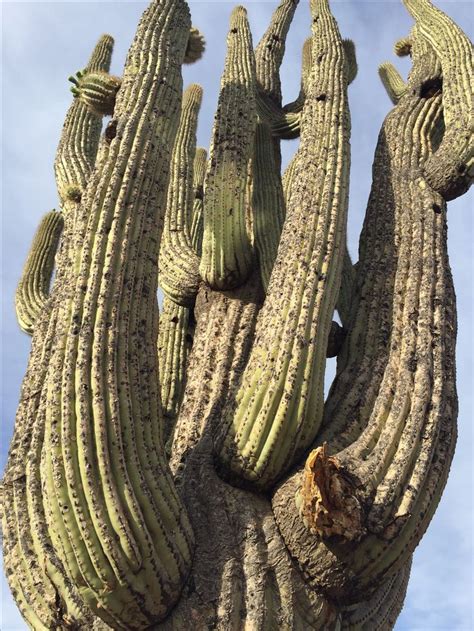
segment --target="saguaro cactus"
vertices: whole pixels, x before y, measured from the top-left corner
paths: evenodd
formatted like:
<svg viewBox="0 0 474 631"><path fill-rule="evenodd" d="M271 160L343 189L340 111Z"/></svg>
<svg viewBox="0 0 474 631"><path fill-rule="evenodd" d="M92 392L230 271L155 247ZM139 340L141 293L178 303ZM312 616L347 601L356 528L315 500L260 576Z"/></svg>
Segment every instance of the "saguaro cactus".
<svg viewBox="0 0 474 631"><path fill-rule="evenodd" d="M204 37L192 25L185 0L153 0L141 19L121 79L108 74L113 40L102 36L87 67L72 77L74 100L64 125L55 165L61 209L46 216L36 236L17 293L18 321L34 338L1 490L5 567L19 609L31 629L279 629L392 629L403 604L414 550L428 526L446 482L456 440L455 299L447 255L446 202L466 192L473 180L472 46L460 29L428 0L402 0L416 22L409 36L396 44L396 52L413 58L406 83L392 64L383 63L378 72L394 106L383 123L375 154L372 186L361 237L358 263L353 265L346 247L351 131L347 88L358 73L354 42L342 38L328 0L311 0L312 36L304 44L300 94L283 106L280 77L285 41L299 0L281 0L260 43L254 48L245 8L233 10L209 156L195 141L203 89L194 83L183 92L181 66L198 60L204 50ZM299 148L282 176L280 141L299 136ZM326 356L337 356L337 373L326 402L323 393ZM112 116L100 137L102 115ZM159 314L157 285L165 297ZM50 288L55 252L57 273ZM337 309L342 327L332 320Z"/></svg>

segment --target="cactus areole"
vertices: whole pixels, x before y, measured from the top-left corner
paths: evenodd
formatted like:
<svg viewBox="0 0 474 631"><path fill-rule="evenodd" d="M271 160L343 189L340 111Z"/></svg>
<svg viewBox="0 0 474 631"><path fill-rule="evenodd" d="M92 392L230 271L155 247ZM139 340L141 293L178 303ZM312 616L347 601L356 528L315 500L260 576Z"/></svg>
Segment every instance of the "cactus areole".
<svg viewBox="0 0 474 631"><path fill-rule="evenodd" d="M412 58L406 82L389 61L378 70L393 106L383 123L375 153L372 185L355 266L346 248L351 128L347 87L357 75L356 44L342 38L328 0L310 0L311 36L304 44L300 94L291 104L282 104L280 73L286 37L299 0L280 0L261 42L254 45L245 7L237 7L231 14L226 54L210 149L196 148L196 133L203 89L195 83L183 89L182 64L198 62L206 46L184 0L153 0L141 19L121 77L109 75L113 39L102 35L86 67L71 77L73 98L63 129L54 166L61 208L43 217L16 293L19 326L33 337L2 488L3 545L6 573L14 598L28 626L35 630L67 629L272 630L392 629L403 604L414 550L428 527L446 482L455 445L457 405L455 382L456 304L447 254L446 202L467 192L474 176L472 45L460 29L428 0L402 0L415 25L394 51ZM299 136L299 148L282 175L280 142ZM337 356L337 374L325 402L323 389L326 356ZM159 309L156 288L165 296ZM333 322L336 309L343 326Z"/></svg>

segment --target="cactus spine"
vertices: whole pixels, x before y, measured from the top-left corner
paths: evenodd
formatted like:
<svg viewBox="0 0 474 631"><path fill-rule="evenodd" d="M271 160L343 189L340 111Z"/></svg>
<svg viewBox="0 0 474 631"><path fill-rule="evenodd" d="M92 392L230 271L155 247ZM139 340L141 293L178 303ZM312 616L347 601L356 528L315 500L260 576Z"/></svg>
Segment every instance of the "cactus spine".
<svg viewBox="0 0 474 631"><path fill-rule="evenodd" d="M210 152L195 146L202 89L195 83L182 92L181 65L199 60L205 45L184 0L153 0L140 21L121 79L108 76L113 39L102 36L86 69L73 78L75 97L66 118L54 166L62 212L47 214L35 239L17 294L19 322L34 335L1 493L5 564L12 592L31 629L148 629L219 628L352 630L392 628L403 604L414 550L430 521L446 481L456 439L455 302L446 248L446 202L466 191L472 181L473 138L468 126L472 93L472 49L463 32L427 0L403 0L416 22L409 36L396 44L396 54L412 56L412 67L406 84L391 64L382 64L379 74L394 105L383 124L375 154L372 186L355 266L346 248L350 122L347 89L357 74L354 42L342 38L327 0L310 0L313 33L304 45L300 92L295 101L283 106L280 75L286 39L299 0L281 0L255 51L245 8L233 10ZM299 148L282 177L280 140L299 136ZM337 356L337 374L326 403L322 395L326 356ZM158 283L165 296L160 314L156 296ZM113 115L100 137L102 114ZM56 247L56 277L49 289ZM343 328L332 320L337 309Z"/></svg>

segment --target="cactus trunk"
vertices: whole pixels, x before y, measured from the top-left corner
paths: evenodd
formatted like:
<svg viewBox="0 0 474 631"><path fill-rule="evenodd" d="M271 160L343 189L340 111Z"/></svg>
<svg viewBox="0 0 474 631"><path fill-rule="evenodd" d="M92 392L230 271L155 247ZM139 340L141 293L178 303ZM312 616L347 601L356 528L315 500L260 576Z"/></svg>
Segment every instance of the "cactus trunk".
<svg viewBox="0 0 474 631"><path fill-rule="evenodd" d="M200 60L205 39L191 21L186 0L153 0L141 19L121 77L108 75L113 40L102 35L86 68L72 76L74 100L67 114L54 166L61 210L47 214L36 234L16 295L19 326L34 336L7 464L0 490L5 567L12 592L26 623L33 629L157 630L384 630L393 628L404 602L413 553L430 522L445 485L455 445L457 404L455 378L456 305L447 252L446 202L465 192L472 182L473 136L468 124L472 93L472 49L461 29L427 0L403 0L416 22L408 38L397 42L396 53L412 55L412 68L406 83L392 64L383 63L378 71L393 105L382 126L374 158L373 181L355 265L346 244L350 162L349 86L358 73L354 42L342 38L328 0L310 0L312 35L304 44L299 96L283 106L280 73L287 36L299 0L281 0L256 50L244 7L233 9L209 155L195 144L203 89L194 83L183 92L181 65ZM300 146L282 175L280 141L298 137ZM337 356L337 375L324 402L324 367L328 356ZM112 117L101 134L103 115Z"/></svg>

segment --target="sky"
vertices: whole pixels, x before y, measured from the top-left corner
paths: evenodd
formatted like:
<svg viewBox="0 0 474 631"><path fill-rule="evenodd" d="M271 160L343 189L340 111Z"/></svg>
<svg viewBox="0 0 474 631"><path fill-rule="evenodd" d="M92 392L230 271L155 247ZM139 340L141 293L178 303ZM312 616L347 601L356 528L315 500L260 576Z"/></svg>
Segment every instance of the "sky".
<svg viewBox="0 0 474 631"><path fill-rule="evenodd" d="M117 40L111 72L119 76L145 2L20 2L1 3L2 21L2 214L1 397L0 472L5 464L20 387L30 347L30 338L20 331L14 315L14 293L31 240L41 216L58 204L53 171L54 156L65 113L71 100L67 77L84 66L97 38L106 31ZM428 531L417 549L405 605L396 627L397 631L473 630L474 575L473 568L473 436L472 432L474 376L473 363L473 192L449 204L448 214L450 259L456 288L458 311L457 379L459 400L459 439L446 491ZM349 90L352 121L352 159L349 222L349 246L353 259L357 260L358 239L371 183L371 167L378 131L391 106L377 75L378 64L390 59L405 76L410 64L394 57L392 50L393 42L408 34L412 22L400 0L332 0L331 5L343 36L355 40L359 69L358 77ZM229 15L236 2L189 2L194 22L207 38L207 53L199 63L184 68L184 84L200 82L205 94L200 118L198 145L208 147L224 57ZM282 75L285 102L293 100L298 93L301 47L310 30L309 0L301 0L290 34ZM248 10L255 44L265 30L278 1L243 1ZM0 621L1 631L19 631L27 628L16 609L2 573ZM474 10L472 2L450 1L436 2L473 40ZM288 162L295 149L295 142L283 143L284 164Z"/></svg>

